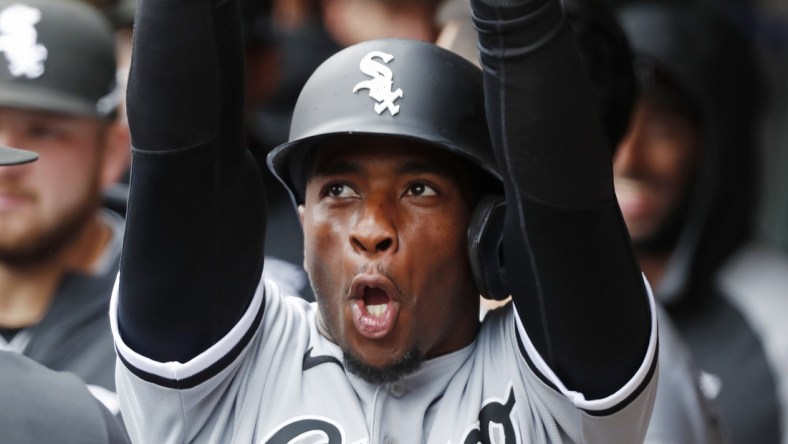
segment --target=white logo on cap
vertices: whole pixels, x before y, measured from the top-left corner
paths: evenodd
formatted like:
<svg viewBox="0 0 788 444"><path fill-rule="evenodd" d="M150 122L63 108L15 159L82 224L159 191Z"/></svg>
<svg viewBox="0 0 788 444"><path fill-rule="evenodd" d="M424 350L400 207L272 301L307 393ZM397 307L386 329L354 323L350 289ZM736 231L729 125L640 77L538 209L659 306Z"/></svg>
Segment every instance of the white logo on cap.
<svg viewBox="0 0 788 444"><path fill-rule="evenodd" d="M393 103L403 97L403 90L398 88L396 91L392 91L393 85L393 73L388 67L374 60L376 57L384 62L383 63L387 64L394 59L393 55L378 51L373 51L366 55L360 63L360 70L373 79L360 82L354 87L353 92L356 93L362 89L370 89L369 97L378 102L374 108L380 116L387 108L392 116L398 115L400 106Z"/></svg>
<svg viewBox="0 0 788 444"><path fill-rule="evenodd" d="M41 10L20 4L14 4L0 12L0 52L4 52L9 64L8 68L11 74L16 77L25 76L29 78L35 78L41 76L44 72L44 61L47 57L47 48L37 42L37 31L34 26L41 18Z"/></svg>

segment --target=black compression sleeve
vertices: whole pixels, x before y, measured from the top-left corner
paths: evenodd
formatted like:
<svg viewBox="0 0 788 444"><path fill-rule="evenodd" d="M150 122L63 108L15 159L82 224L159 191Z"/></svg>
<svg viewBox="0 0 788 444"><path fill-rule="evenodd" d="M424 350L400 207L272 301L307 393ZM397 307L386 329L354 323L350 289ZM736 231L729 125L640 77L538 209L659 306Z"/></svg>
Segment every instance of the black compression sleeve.
<svg viewBox="0 0 788 444"><path fill-rule="evenodd" d="M118 317L121 336L133 350L158 361L188 361L220 339L241 317L257 285L262 267L265 208L262 179L253 159L244 148L243 118L243 53L237 2L218 0L140 0L136 17L132 62L128 91L128 115L134 149L126 231L121 266Z"/></svg>
<svg viewBox="0 0 788 444"><path fill-rule="evenodd" d="M511 7L497 7L498 0L474 0L474 21L480 33L481 60L484 67L487 110L497 158L504 174L507 204L504 255L513 298L527 332L537 350L569 389L584 393L588 400L611 395L633 376L643 360L650 336L650 310L646 293L613 192L611 160L597 119L593 93L557 0L528 0Z"/></svg>

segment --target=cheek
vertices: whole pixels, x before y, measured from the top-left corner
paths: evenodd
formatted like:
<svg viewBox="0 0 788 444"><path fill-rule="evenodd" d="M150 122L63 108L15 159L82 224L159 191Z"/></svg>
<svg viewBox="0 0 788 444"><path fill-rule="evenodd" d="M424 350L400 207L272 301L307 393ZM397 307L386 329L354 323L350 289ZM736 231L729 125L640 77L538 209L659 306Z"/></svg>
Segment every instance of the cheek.
<svg viewBox="0 0 788 444"><path fill-rule="evenodd" d="M303 224L305 257L307 261L314 262L313 259L317 259L328 254L333 251L339 246L341 235L341 230L339 224L335 221L316 211L304 212L302 220Z"/></svg>
<svg viewBox="0 0 788 444"><path fill-rule="evenodd" d="M41 172L40 176L53 182L68 183L75 183L88 182L99 176L99 154L96 147L71 145L65 146L50 147L41 153L38 162L38 168Z"/></svg>
<svg viewBox="0 0 788 444"><path fill-rule="evenodd" d="M98 179L97 170L92 161L87 158L75 161L74 156L56 156L46 157L42 156L38 164L34 166L31 177L31 183L44 198L49 197L65 204L82 195L96 183Z"/></svg>
<svg viewBox="0 0 788 444"><path fill-rule="evenodd" d="M467 285L468 281L465 277L470 275L469 262L467 254L467 216L459 214L454 217L442 217L434 215L426 220L422 220L410 226L405 240L409 253L410 269L414 276L418 276L424 286L431 287L451 287L450 291L457 291L463 286Z"/></svg>
<svg viewBox="0 0 788 444"><path fill-rule="evenodd" d="M670 194L674 198L683 193L691 180L695 167L695 163L692 159L688 157L687 148L676 146L672 146L659 152L659 154L654 156L652 161L653 171L657 173L664 187Z"/></svg>
<svg viewBox="0 0 788 444"><path fill-rule="evenodd" d="M305 268L316 291L327 297L337 291L341 285L343 275L343 251L347 247L341 224L337 220L332 220L317 212L306 212L303 219L304 235L304 254Z"/></svg>
<svg viewBox="0 0 788 444"><path fill-rule="evenodd" d="M458 250L464 250L467 240L467 234L468 216L466 211L444 211L437 214L418 215L411 218L414 222L408 224L408 231L415 244L424 248L437 248L432 254L442 255L451 251L453 255Z"/></svg>

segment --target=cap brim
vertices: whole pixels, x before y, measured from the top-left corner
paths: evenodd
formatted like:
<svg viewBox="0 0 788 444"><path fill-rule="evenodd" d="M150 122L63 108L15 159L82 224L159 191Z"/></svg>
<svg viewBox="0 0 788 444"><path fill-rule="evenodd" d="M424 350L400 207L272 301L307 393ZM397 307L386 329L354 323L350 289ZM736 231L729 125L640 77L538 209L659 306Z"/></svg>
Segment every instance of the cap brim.
<svg viewBox="0 0 788 444"><path fill-rule="evenodd" d="M38 154L31 151L1 146L0 147L0 166L6 166L23 164L32 162L38 159Z"/></svg>

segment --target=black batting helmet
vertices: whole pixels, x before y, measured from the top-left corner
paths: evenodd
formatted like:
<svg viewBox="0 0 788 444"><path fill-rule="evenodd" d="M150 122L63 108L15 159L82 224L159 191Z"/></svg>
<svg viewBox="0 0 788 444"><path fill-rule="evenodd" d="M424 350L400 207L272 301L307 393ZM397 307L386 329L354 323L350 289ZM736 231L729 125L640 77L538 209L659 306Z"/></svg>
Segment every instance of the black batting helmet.
<svg viewBox="0 0 788 444"><path fill-rule="evenodd" d="M430 144L461 156L496 180L500 181L486 122L481 70L463 58L449 51L425 42L400 39L386 39L365 42L346 48L325 61L313 74L302 89L293 114L289 140L272 151L268 157L269 168L289 190L297 204L303 203L306 179L307 155L316 144L330 136L356 134L389 135L413 139Z"/></svg>

